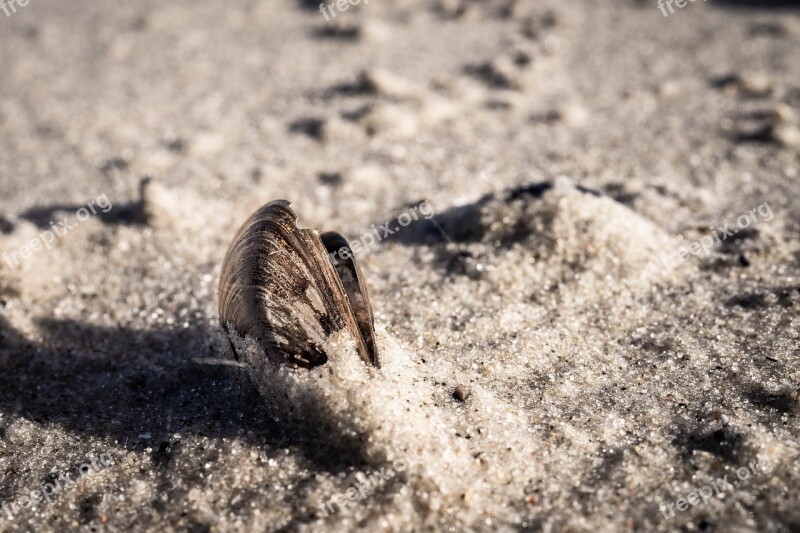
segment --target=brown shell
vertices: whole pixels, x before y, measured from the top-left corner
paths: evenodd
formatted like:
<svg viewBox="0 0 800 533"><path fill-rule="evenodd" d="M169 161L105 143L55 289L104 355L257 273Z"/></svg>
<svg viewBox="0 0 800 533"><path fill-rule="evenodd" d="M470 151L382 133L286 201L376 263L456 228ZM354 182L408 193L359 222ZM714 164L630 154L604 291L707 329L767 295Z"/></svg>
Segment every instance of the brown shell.
<svg viewBox="0 0 800 533"><path fill-rule="evenodd" d="M297 216L285 199L266 204L248 218L239 230L230 245L223 264L219 289L219 312L221 328L226 331L230 324L240 336L252 336L260 342L271 359L310 368L327 363L328 358L322 344L334 333L346 328L356 341L359 354L367 364L378 366L378 356L375 341L372 310L364 279L347 242L340 234L331 232L320 235L314 230L296 228Z"/></svg>

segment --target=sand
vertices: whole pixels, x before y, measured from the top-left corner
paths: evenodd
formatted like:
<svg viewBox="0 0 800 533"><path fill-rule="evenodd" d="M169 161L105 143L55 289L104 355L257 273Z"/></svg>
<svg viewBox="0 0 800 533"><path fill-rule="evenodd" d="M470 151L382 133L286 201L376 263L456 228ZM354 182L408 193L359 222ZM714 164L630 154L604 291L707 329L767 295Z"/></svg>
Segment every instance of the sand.
<svg viewBox="0 0 800 533"><path fill-rule="evenodd" d="M795 531L800 529L798 310L800 303L800 18L794 2L695 1L664 18L654 1L363 1L327 21L313 2L107 2L32 0L10 17L0 16L0 531ZM328 339L329 364L310 370L274 365L250 339L233 339L246 357L236 363L219 331L216 296L222 258L237 228L258 206L281 197L291 201L302 227L336 231L371 246L358 255L373 300L381 368L366 368L345 334Z"/></svg>

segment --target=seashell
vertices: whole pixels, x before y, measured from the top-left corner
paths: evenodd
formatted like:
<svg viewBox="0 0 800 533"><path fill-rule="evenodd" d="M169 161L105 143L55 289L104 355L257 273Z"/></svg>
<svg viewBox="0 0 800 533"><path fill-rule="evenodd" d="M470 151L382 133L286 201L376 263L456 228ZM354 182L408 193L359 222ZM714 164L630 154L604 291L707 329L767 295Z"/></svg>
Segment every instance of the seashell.
<svg viewBox="0 0 800 533"><path fill-rule="evenodd" d="M221 327L226 335L232 327L239 336L252 336L261 344L269 358L278 363L287 363L309 368L324 364L329 360L324 345L331 335L346 329L354 339L360 356L368 365L379 366L371 304L362 273L346 240L339 233L327 232L320 235L316 230L298 229L296 223L298 218L287 200L277 200L263 206L246 220L230 244L223 264L219 288L219 314Z"/></svg>

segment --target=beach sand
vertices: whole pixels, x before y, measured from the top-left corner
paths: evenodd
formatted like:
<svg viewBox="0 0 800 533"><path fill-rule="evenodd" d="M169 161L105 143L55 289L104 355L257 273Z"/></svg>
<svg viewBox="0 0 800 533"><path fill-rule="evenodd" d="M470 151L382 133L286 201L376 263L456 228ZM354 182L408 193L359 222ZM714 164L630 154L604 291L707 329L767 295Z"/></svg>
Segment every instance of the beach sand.
<svg viewBox="0 0 800 533"><path fill-rule="evenodd" d="M652 1L363 0L327 21L314 2L255 1L107 2L32 0L0 20L0 501L0 531L797 531L800 527L800 341L800 13L795 2L692 2L665 17ZM372 246L358 255L372 297L381 368L366 368L343 335L330 339L331 362L311 370L272 366L250 340L233 339L248 357L236 364L218 330L217 291L223 256L238 226L262 204L282 197L292 202L301 227L335 231Z"/></svg>

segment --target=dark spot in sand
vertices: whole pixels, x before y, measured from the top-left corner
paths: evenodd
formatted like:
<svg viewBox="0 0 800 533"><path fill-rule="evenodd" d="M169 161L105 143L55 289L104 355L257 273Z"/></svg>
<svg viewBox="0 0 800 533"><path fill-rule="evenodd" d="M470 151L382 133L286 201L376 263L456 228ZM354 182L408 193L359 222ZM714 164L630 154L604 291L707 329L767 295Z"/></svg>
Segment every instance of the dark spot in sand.
<svg viewBox="0 0 800 533"><path fill-rule="evenodd" d="M105 224L130 226L141 225L147 225L149 221L145 204L145 190L150 182L150 178L143 178L140 183L139 200L121 203L111 202L111 208L105 212L96 204L94 208L96 212L91 216L96 217ZM57 222L66 216L70 225L74 225L76 221L76 211L83 208L89 210L88 203L82 204L54 204L46 206L29 208L21 213L19 217L33 223L40 229L47 230L51 229L51 222ZM58 213L64 213L59 218Z"/></svg>
<svg viewBox="0 0 800 533"><path fill-rule="evenodd" d="M766 300L762 294L751 293L733 297L726 302L726 305L730 307L741 307L747 309L754 309L768 306L767 305Z"/></svg>
<svg viewBox="0 0 800 533"><path fill-rule="evenodd" d="M707 432L697 430L681 433L673 440L673 444L681 448L685 459L690 458L695 451L704 451L712 454L727 462L736 462L743 453L745 437L729 426L720 429Z"/></svg>
<svg viewBox="0 0 800 533"><path fill-rule="evenodd" d="M454 399L460 402L465 402L467 398L471 395L470 389L462 386L457 386L453 391L452 395Z"/></svg>
<svg viewBox="0 0 800 533"><path fill-rule="evenodd" d="M537 40L557 25L558 21L554 12L549 10L537 16L533 15L529 16L523 20L522 24L521 33L530 40Z"/></svg>
<svg viewBox="0 0 800 533"><path fill-rule="evenodd" d="M732 139L738 143L750 143L761 144L774 143L778 142L775 137L775 128L771 123L753 128L743 128L733 134Z"/></svg>
<svg viewBox="0 0 800 533"><path fill-rule="evenodd" d="M512 59L513 63L518 67L527 67L532 63L532 59L531 55L526 52L522 51L518 51L514 53Z"/></svg>
<svg viewBox="0 0 800 533"><path fill-rule="evenodd" d="M318 176L319 181L326 185L333 186L337 186L341 184L343 180L341 172L321 172Z"/></svg>
<svg viewBox="0 0 800 533"><path fill-rule="evenodd" d="M465 243L480 242L486 238L490 223L486 221L488 215L491 220L493 203L502 202L506 204L517 202L532 202L537 200L554 187L551 182L534 182L499 193L490 193L469 204L452 207L430 219L416 220L396 234L388 237L396 242L409 245L429 245L447 243ZM509 247L530 238L534 234L529 217L521 216L503 225L504 231L493 237L498 247ZM603 196L600 192L579 185L575 188L581 192L595 196ZM470 259L465 256L458 260Z"/></svg>
<svg viewBox="0 0 800 533"><path fill-rule="evenodd" d="M186 146L186 142L182 138L175 136L165 136L162 140L163 145L170 151L175 152L183 152Z"/></svg>
<svg viewBox="0 0 800 533"><path fill-rule="evenodd" d="M489 98L484 105L485 105L486 109L493 110L507 110L513 108L512 103L508 101L501 98Z"/></svg>
<svg viewBox="0 0 800 533"><path fill-rule="evenodd" d="M774 293L778 300L778 304L784 307L790 307L796 304L800 303L800 286L788 286L786 287L781 287L774 290Z"/></svg>
<svg viewBox="0 0 800 533"><path fill-rule="evenodd" d="M756 22L750 25L750 35L755 36L780 37L787 35L787 29L780 21L765 21L763 22Z"/></svg>
<svg viewBox="0 0 800 533"><path fill-rule="evenodd" d="M746 242L747 241L753 241L758 239L760 235L760 231L755 228L742 228L737 231L734 229L729 230L735 233L735 237L728 237L720 244L720 252L728 254L739 254L741 249Z"/></svg>
<svg viewBox="0 0 800 533"><path fill-rule="evenodd" d="M799 406L798 397L798 389L789 390L773 393L768 391L761 385L753 385L744 395L750 402L759 407L781 414L795 412Z"/></svg>
<svg viewBox="0 0 800 533"><path fill-rule="evenodd" d="M742 267L746 268L750 266L751 264L750 260L749 260L745 254L740 254L738 258L739 265Z"/></svg>
<svg viewBox="0 0 800 533"><path fill-rule="evenodd" d="M765 308L774 305L779 305L786 308L794 306L800 303L800 286L783 286L781 287L767 288L759 292L744 293L733 297L727 300L726 305L730 307L741 307L747 309Z"/></svg>
<svg viewBox="0 0 800 533"><path fill-rule="evenodd" d="M628 192L624 183L613 183L605 186L603 191L616 201L624 205L631 206L639 195L638 193Z"/></svg>
<svg viewBox="0 0 800 533"><path fill-rule="evenodd" d="M22 34L25 39L29 41L34 41L40 36L40 31L38 27L32 25L30 26L23 26L21 29Z"/></svg>
<svg viewBox="0 0 800 533"><path fill-rule="evenodd" d="M589 471L584 483L589 486L598 486L603 485L609 481L622 463L624 459L624 450L620 449L608 449L600 453L600 464L590 471Z"/></svg>
<svg viewBox="0 0 800 533"><path fill-rule="evenodd" d="M332 39L348 41L357 41L361 34L361 29L359 25L355 24L331 24L325 23L325 24L314 29L312 33L313 36L320 39Z"/></svg>
<svg viewBox="0 0 800 533"><path fill-rule="evenodd" d="M601 192L594 189L589 188L579 184L577 186L576 184L576 189L581 192L587 194L597 197L601 197L602 193Z"/></svg>
<svg viewBox="0 0 800 533"><path fill-rule="evenodd" d="M346 96L350 97L354 96L373 95L378 94L378 89L373 80L366 72L362 72L353 80L341 82L333 85L325 89L320 93L315 93L315 96L320 96L327 99L339 96Z"/></svg>
<svg viewBox="0 0 800 533"><path fill-rule="evenodd" d="M0 215L0 233L7 235L13 232L15 228L15 226L13 222L4 216Z"/></svg>
<svg viewBox="0 0 800 533"><path fill-rule="evenodd" d="M297 3L300 8L309 10L318 11L320 2L316 0L297 0Z"/></svg>
<svg viewBox="0 0 800 533"><path fill-rule="evenodd" d="M552 189L553 185L549 182L538 182L514 188L509 191L506 195L506 201L508 202L520 199L525 197L536 198L541 198L544 193Z"/></svg>
<svg viewBox="0 0 800 533"><path fill-rule="evenodd" d="M101 165L100 169L105 175L115 170L124 170L128 168L130 161L122 156L115 156L108 159Z"/></svg>
<svg viewBox="0 0 800 533"><path fill-rule="evenodd" d="M672 339L656 340L655 338L645 337L639 337L632 339L631 344L640 348L643 350L659 355L665 355L676 350L676 345Z"/></svg>
<svg viewBox="0 0 800 533"><path fill-rule="evenodd" d="M165 441L160 443L158 449L152 454L153 462L160 467L167 467L169 464L178 445L178 443L173 444L167 441Z"/></svg>
<svg viewBox="0 0 800 533"><path fill-rule="evenodd" d="M530 116L530 120L536 123L553 124L559 121L563 118L562 114L558 109L554 109L547 110L535 113Z"/></svg>
<svg viewBox="0 0 800 533"><path fill-rule="evenodd" d="M289 128L290 132L304 134L316 140L321 141L324 137L324 130L325 120L317 117L306 117L295 120L290 124Z"/></svg>
<svg viewBox="0 0 800 533"><path fill-rule="evenodd" d="M36 134L46 138L57 138L59 135L59 130L51 124L45 123L44 122L36 125L35 130Z"/></svg>
<svg viewBox="0 0 800 533"><path fill-rule="evenodd" d="M740 75L733 73L727 73L721 75L715 76L710 79L709 82L710 87L719 90L737 86L741 81Z"/></svg>
<svg viewBox="0 0 800 533"><path fill-rule="evenodd" d="M518 88L518 85L508 72L504 72L495 61L485 61L485 62L468 65L464 68L464 72L482 81L488 86L492 88L509 90Z"/></svg>
<svg viewBox="0 0 800 533"><path fill-rule="evenodd" d="M134 32L143 31L148 27L148 20L146 16L137 16L129 23L129 29Z"/></svg>
<svg viewBox="0 0 800 533"><path fill-rule="evenodd" d="M701 519L698 523L697 526L698 530L703 531L707 531L713 529L714 527L713 523L709 522L705 519Z"/></svg>
<svg viewBox="0 0 800 533"><path fill-rule="evenodd" d="M465 276L473 280L478 280L482 278L482 271L478 268L479 262L469 250L463 250L451 251L442 249L437 259L442 264L447 275L456 276Z"/></svg>
<svg viewBox="0 0 800 533"><path fill-rule="evenodd" d="M357 122L370 114L374 108L374 104L369 103L350 110L341 111L341 115L343 119L353 122Z"/></svg>
<svg viewBox="0 0 800 533"><path fill-rule="evenodd" d="M785 97L785 103L794 107L800 107L800 87L794 87L787 90Z"/></svg>
<svg viewBox="0 0 800 533"><path fill-rule="evenodd" d="M192 517L188 518L187 531L189 533L211 533L213 530L211 525L203 522L198 518Z"/></svg>
<svg viewBox="0 0 800 533"><path fill-rule="evenodd" d="M480 216L482 207L492 196L488 195L473 203L451 208L430 219L420 219L412 222L401 231L389 236L387 240L409 245L430 245L450 242L459 243L479 242L484 235L486 230L481 222Z"/></svg>
<svg viewBox="0 0 800 533"><path fill-rule="evenodd" d="M25 338L17 332L11 324L2 316L0 316L0 349L7 348L16 348L24 346L28 344Z"/></svg>
<svg viewBox="0 0 800 533"><path fill-rule="evenodd" d="M80 515L82 524L86 524L94 520L98 517L97 505L102 501L102 494L94 494L82 499L80 503Z"/></svg>

